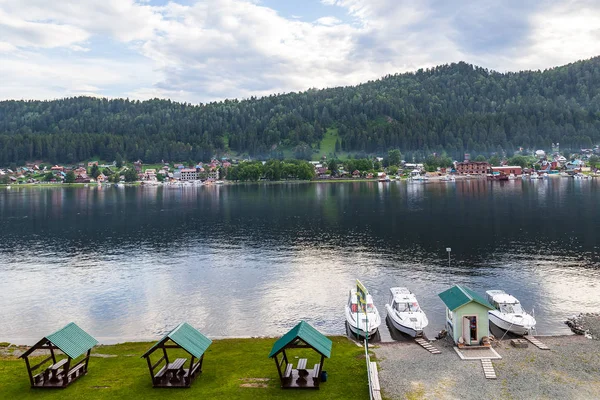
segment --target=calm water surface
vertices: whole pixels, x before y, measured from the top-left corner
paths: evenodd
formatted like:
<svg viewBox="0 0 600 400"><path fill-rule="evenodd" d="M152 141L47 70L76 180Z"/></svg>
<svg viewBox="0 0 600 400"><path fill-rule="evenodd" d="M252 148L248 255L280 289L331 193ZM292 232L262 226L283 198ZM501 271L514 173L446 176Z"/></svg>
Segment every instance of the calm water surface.
<svg viewBox="0 0 600 400"><path fill-rule="evenodd" d="M574 313L600 310L600 211L600 181L575 181L564 177L537 181L429 183L328 183L224 186L179 188L165 187L141 188L0 188L0 341L30 343L73 320L105 343L155 338L181 321L188 321L211 337L280 335L303 318L327 334L345 333L343 308L350 288L358 277L370 290L383 317L390 286L406 286L416 293L430 320L429 337L444 328L444 307L437 294L454 284L464 284L482 293L489 289L503 289L517 296L528 310L535 308L539 334L570 333L562 321ZM391 339L385 323L382 327L382 340ZM452 247L452 260L449 266L445 247Z"/></svg>

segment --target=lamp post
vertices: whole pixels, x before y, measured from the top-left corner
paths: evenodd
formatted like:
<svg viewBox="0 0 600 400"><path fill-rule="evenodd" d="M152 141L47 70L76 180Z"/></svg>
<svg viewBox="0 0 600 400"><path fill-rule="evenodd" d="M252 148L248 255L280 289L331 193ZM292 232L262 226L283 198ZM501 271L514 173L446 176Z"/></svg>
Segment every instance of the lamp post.
<svg viewBox="0 0 600 400"><path fill-rule="evenodd" d="M449 247L447 247L446 250L448 253L448 263L450 268L450 262L451 258L450 260L451 254L451 248Z"/></svg>

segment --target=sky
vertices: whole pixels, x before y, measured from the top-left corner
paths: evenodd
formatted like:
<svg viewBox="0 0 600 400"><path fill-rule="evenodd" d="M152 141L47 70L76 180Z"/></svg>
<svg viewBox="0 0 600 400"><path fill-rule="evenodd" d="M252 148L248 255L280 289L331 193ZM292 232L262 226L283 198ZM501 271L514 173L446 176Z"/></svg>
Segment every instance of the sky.
<svg viewBox="0 0 600 400"><path fill-rule="evenodd" d="M326 87L353 85L387 75L461 61L504 72L528 69L544 69L600 55L600 1L594 0L231 0L0 0L0 99L52 99L83 95L137 99L164 98L196 104L232 98L244 98Z"/></svg>

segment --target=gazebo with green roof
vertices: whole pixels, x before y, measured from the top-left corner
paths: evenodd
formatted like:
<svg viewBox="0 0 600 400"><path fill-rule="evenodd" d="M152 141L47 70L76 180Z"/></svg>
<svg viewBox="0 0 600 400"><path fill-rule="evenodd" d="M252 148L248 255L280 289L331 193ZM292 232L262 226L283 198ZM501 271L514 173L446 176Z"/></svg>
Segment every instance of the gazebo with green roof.
<svg viewBox="0 0 600 400"><path fill-rule="evenodd" d="M146 358L154 387L163 388L189 388L194 380L201 371L205 352L213 342L186 322L183 322L168 333L141 357ZM187 368L184 368L188 358L177 358L171 362L168 354L167 349L181 349L188 353L191 357ZM153 364L150 356L160 348L162 351L162 357ZM153 372L162 365L158 372Z"/></svg>
<svg viewBox="0 0 600 400"><path fill-rule="evenodd" d="M274 359L276 364L281 383L281 388L318 389L321 382L321 373L325 358L331 358L332 341L317 330L305 321L302 321L293 328L281 338L275 342L268 357ZM304 358L299 359L295 369L288 357L285 351L289 349L312 349L320 355L320 362L309 368L307 364L308 360ZM283 356L279 358L280 353Z"/></svg>
<svg viewBox="0 0 600 400"><path fill-rule="evenodd" d="M65 388L79 378L86 374L88 370L88 365L91 349L99 342L72 322L61 329L43 338L34 345L19 357L24 359L26 364L31 386L33 388ZM36 350L49 350L51 355L32 367L29 358ZM72 366L73 361L81 357L85 356ZM57 354L56 349L67 357L61 357L61 354ZM41 372L35 374L36 370L41 370ZM43 370L40 367L47 365Z"/></svg>
<svg viewBox="0 0 600 400"><path fill-rule="evenodd" d="M447 331L451 334L454 341L459 347L466 346L477 346L481 344L483 338L489 336L489 322L488 311L495 309L485 298L467 287L456 285L451 288L439 294L439 296L446 306L446 317Z"/></svg>

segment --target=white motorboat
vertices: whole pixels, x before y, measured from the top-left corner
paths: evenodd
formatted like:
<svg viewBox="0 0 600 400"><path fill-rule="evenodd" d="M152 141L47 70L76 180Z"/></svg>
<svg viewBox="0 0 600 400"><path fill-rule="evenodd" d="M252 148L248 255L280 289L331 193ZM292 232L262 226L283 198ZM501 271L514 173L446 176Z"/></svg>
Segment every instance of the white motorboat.
<svg viewBox="0 0 600 400"><path fill-rule="evenodd" d="M456 180L456 178L454 176L450 175L447 174L442 177L442 181L449 182L455 182Z"/></svg>
<svg viewBox="0 0 600 400"><path fill-rule="evenodd" d="M519 301L514 297L506 293L502 290L490 290L486 292L489 302L497 309L489 311L489 321L499 328L520 335L525 335L535 328L536 322L534 317L523 310Z"/></svg>
<svg viewBox="0 0 600 400"><path fill-rule="evenodd" d="M541 179L541 176L535 171L533 171L530 176L530 179Z"/></svg>
<svg viewBox="0 0 600 400"><path fill-rule="evenodd" d="M367 294L366 303L366 314L359 308L356 289L350 290L348 300L345 308L346 320L350 329L353 333L363 337L367 336L371 337L376 334L381 323L381 319L378 311L373 302L372 296Z"/></svg>
<svg viewBox="0 0 600 400"><path fill-rule="evenodd" d="M516 175L512 173L509 175L509 180L512 180L517 179Z"/></svg>
<svg viewBox="0 0 600 400"><path fill-rule="evenodd" d="M420 308L415 295L406 288L402 287L394 287L390 289L390 301L385 307L388 315L394 327L400 331L414 337L423 336L423 330L428 324L428 320L424 311Z"/></svg>
<svg viewBox="0 0 600 400"><path fill-rule="evenodd" d="M577 180L589 179L588 178L588 176L584 174L580 173L577 173L573 175L573 178Z"/></svg>

